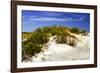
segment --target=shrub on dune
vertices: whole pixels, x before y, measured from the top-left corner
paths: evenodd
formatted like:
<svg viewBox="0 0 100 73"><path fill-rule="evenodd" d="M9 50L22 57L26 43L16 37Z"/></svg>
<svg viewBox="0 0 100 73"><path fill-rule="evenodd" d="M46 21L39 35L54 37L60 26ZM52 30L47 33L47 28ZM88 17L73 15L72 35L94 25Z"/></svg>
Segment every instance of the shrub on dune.
<svg viewBox="0 0 100 73"><path fill-rule="evenodd" d="M86 35L87 34L85 30L83 30L80 32L82 35Z"/></svg>
<svg viewBox="0 0 100 73"><path fill-rule="evenodd" d="M80 33L80 29L76 28L70 28L70 30L72 33L79 34Z"/></svg>
<svg viewBox="0 0 100 73"><path fill-rule="evenodd" d="M23 59L25 55L26 55L30 57L34 56L35 54L41 52L42 50L43 45L47 43L48 42L50 37L54 36L58 36L56 38L56 42L62 44L63 43L67 44L71 46L75 46L75 44L76 44L74 35L71 35L71 33L76 33L74 34L78 33L77 34L81 31L77 28L72 28L70 29L65 27L59 26L53 26L51 27L44 27L38 28L34 31L29 34L27 34L23 33L23 38L21 39L27 39L27 40L22 42L22 55Z"/></svg>

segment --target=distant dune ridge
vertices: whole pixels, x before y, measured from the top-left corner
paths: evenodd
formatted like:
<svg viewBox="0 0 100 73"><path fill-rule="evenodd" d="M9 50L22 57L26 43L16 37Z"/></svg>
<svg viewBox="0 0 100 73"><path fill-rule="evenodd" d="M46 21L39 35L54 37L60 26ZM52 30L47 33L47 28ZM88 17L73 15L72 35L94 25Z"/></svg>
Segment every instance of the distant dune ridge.
<svg viewBox="0 0 100 73"><path fill-rule="evenodd" d="M58 61L75 60L84 60L89 59L90 49L90 37L89 32L88 34L85 30L81 31L77 28L68 28L60 26L53 26L51 27L47 27L39 28L35 31L31 33L23 33L23 40L22 45L23 43L22 50L23 54L22 57L22 61L25 62L41 62L54 61Z"/></svg>

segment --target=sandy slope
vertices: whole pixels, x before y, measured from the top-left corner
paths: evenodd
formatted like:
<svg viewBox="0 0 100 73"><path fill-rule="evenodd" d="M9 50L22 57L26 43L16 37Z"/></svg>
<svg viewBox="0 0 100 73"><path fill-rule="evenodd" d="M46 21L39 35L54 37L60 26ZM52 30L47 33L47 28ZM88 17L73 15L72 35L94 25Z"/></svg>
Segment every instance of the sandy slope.
<svg viewBox="0 0 100 73"><path fill-rule="evenodd" d="M60 61L64 60L62 61L67 60L76 60L89 59L89 48L90 50L89 43L89 39L90 41L89 36L77 36L78 40L79 39L76 45L76 46L73 47L66 44L57 44L54 38L56 36L52 37L51 37L48 43L45 45L48 45L42 48L44 50L38 54L36 54L36 55L32 57L32 61L34 62L49 61Z"/></svg>

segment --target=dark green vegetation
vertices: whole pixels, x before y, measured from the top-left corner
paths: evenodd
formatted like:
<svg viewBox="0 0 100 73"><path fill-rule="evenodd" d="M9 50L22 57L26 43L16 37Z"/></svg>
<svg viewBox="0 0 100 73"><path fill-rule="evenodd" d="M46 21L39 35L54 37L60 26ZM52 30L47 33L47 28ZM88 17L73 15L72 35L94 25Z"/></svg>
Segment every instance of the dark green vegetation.
<svg viewBox="0 0 100 73"><path fill-rule="evenodd" d="M69 30L73 33L79 34L80 33L80 29L76 28L72 28Z"/></svg>
<svg viewBox="0 0 100 73"><path fill-rule="evenodd" d="M35 54L40 52L42 49L41 49L43 46L44 45L48 42L50 37L55 36L56 36L56 42L61 44L62 43L68 44L69 45L73 46L77 43L75 41L76 37L72 35L72 33L76 34L83 33L87 33L83 30L84 31L81 31L77 28L68 28L60 26L54 26L50 27L43 27L39 28L32 32L27 33L29 32L23 32L22 35L22 56L24 60L25 56L31 57L35 55Z"/></svg>

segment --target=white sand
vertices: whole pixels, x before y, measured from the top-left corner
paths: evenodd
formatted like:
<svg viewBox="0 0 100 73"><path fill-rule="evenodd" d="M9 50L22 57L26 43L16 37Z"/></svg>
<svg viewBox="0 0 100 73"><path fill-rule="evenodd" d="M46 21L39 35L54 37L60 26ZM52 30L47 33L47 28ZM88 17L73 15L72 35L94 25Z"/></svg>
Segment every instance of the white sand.
<svg viewBox="0 0 100 73"><path fill-rule="evenodd" d="M77 36L79 40L76 45L75 47L69 46L71 45L63 44L57 44L54 38L56 37L54 36L53 38L52 36L47 44L47 47L43 47L43 50L45 51L40 52L40 53L35 55L35 56L32 57L32 61L35 62L50 61L57 61L72 60L80 60L89 59L89 50L90 48L89 43L90 41L89 36Z"/></svg>

